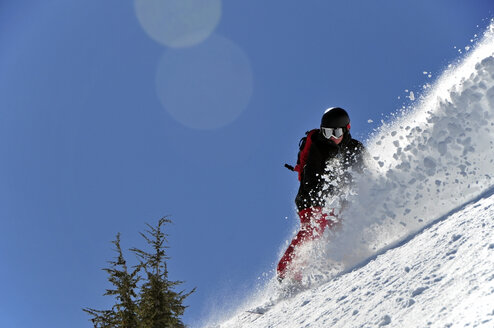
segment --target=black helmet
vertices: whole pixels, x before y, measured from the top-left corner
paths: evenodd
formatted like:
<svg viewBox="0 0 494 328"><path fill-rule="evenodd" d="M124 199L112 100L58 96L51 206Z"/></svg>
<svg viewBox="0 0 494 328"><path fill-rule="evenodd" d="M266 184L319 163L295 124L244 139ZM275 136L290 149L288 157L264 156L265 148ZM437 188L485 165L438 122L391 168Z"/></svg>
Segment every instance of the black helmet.
<svg viewBox="0 0 494 328"><path fill-rule="evenodd" d="M348 131L350 128L350 119L348 113L344 109L337 107L333 107L326 110L322 117L321 122L321 127L328 128L344 128Z"/></svg>

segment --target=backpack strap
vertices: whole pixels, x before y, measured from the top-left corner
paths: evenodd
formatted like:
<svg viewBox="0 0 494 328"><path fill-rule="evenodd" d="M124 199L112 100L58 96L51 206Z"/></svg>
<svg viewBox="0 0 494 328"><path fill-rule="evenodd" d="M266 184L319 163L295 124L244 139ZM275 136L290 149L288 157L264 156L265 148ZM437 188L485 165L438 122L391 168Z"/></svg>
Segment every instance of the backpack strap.
<svg viewBox="0 0 494 328"><path fill-rule="evenodd" d="M297 158L297 163L293 170L297 172L298 172L298 180L301 181L302 175L302 173L308 158L309 152L312 142L312 135L319 129L314 129L306 132L306 136L302 138L301 139L299 143L299 152Z"/></svg>

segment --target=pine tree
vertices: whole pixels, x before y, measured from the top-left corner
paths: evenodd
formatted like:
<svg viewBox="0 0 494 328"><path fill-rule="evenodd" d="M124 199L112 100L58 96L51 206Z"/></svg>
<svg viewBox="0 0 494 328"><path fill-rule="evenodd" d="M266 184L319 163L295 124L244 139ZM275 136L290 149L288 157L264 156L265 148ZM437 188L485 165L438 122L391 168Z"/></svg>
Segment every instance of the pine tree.
<svg viewBox="0 0 494 328"><path fill-rule="evenodd" d="M114 289L107 289L104 295L110 295L115 296L117 303L113 306L111 310L97 310L90 308L82 309L93 317L91 320L95 328L138 328L137 306L136 301L137 296L135 292L139 278L138 274L140 270L139 266L135 267L133 271L129 273L126 261L124 258L120 244L120 233L118 233L115 241L111 242L116 246L115 250L118 255L115 261L109 261L110 267L102 269L109 274L108 280L114 287Z"/></svg>
<svg viewBox="0 0 494 328"><path fill-rule="evenodd" d="M114 296L117 302L110 310L96 310L88 307L82 310L93 316L91 320L95 328L168 328L185 327L180 318L183 314L186 308L182 303L195 289L187 293L183 291L177 292L173 289L183 281L168 281L167 261L169 258L166 254L167 235L162 230L163 226L172 221L166 218L160 219L156 228L148 225L149 230L141 234L151 248L150 253L136 248L130 250L136 254L140 262L130 274L120 246L120 234L116 235L116 240L112 242L116 247L117 257L115 261L109 261L110 267L102 269L109 274L108 280L115 288L106 290L104 294ZM135 290L140 290L137 295Z"/></svg>
<svg viewBox="0 0 494 328"><path fill-rule="evenodd" d="M185 327L180 318L183 314L186 308L182 303L195 289L187 293L183 291L175 292L174 288L184 282L180 281L168 281L168 271L166 262L169 258L166 254L167 235L162 230L163 226L172 221L165 217L160 219L156 228L148 225L149 230L141 234L149 246L151 246L152 252L147 252L136 248L130 249L141 259L141 266L145 272L146 276L145 281L141 287L139 303L139 316L141 323L140 328L150 328Z"/></svg>

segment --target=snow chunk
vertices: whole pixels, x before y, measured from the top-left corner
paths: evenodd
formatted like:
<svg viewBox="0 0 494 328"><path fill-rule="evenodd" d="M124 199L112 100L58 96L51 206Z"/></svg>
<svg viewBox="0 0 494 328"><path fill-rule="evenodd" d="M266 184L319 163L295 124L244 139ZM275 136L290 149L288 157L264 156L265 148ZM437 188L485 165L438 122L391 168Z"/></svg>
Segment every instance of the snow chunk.
<svg viewBox="0 0 494 328"><path fill-rule="evenodd" d="M427 169L434 169L436 167L436 163L434 159L431 157L425 157L423 161L424 165Z"/></svg>
<svg viewBox="0 0 494 328"><path fill-rule="evenodd" d="M379 327L386 326L390 324L391 322L391 317L389 315L385 315L381 320L380 324L379 322Z"/></svg>
<svg viewBox="0 0 494 328"><path fill-rule="evenodd" d="M414 297L415 297L422 294L424 291L428 289L428 287L420 287L416 289L412 292L411 296Z"/></svg>

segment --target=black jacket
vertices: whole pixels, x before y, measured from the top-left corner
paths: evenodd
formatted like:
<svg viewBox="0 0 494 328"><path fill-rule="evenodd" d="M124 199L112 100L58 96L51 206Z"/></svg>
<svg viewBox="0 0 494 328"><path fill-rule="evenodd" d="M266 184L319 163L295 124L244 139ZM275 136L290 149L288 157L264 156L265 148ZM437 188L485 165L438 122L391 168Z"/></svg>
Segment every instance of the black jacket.
<svg viewBox="0 0 494 328"><path fill-rule="evenodd" d="M362 171L363 167L363 158L365 150L362 143L352 138L349 132L345 133L342 142L338 145L322 136L320 129L311 135L312 141L306 162L302 173L300 187L295 200L298 210L300 210L310 207L324 206L326 198L339 193L343 187L347 186L352 180L350 169L358 171Z"/></svg>

